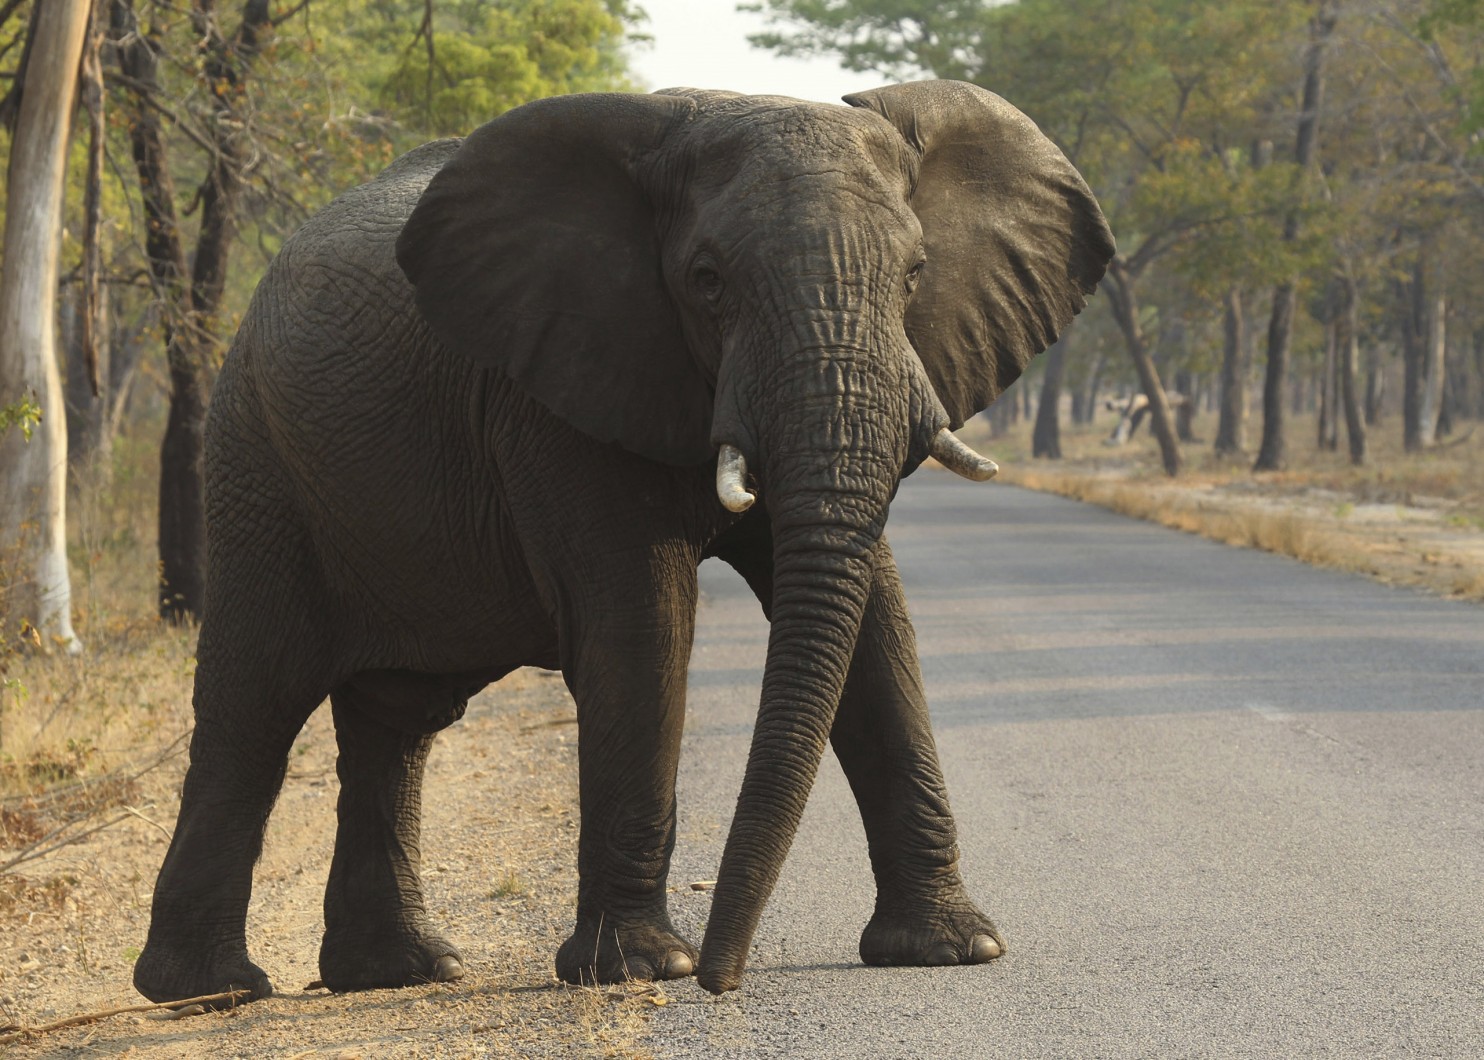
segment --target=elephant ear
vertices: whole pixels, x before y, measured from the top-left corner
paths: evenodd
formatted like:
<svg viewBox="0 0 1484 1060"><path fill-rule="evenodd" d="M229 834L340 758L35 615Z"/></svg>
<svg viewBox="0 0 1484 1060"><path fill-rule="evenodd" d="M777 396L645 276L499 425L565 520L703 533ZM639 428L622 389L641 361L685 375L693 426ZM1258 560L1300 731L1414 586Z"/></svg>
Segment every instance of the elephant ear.
<svg viewBox="0 0 1484 1060"><path fill-rule="evenodd" d="M844 97L849 105L871 109L885 118L922 157L911 204L923 228L928 264L906 316L906 329L955 428L988 405L1018 377L1034 356L1051 345L1095 290L1114 252L1113 238L1095 198L1075 168L1030 119L999 96L971 84L952 81L925 81L892 86Z"/></svg>
<svg viewBox="0 0 1484 1060"><path fill-rule="evenodd" d="M654 206L646 189L647 166L669 133L688 120L696 104L680 97L588 94L543 99L511 111L477 129L428 185L397 240L397 261L415 289L417 305L439 339L452 350L501 371L548 409L589 436L664 463L696 464L715 456L709 440L711 389L692 356L664 281Z"/></svg>

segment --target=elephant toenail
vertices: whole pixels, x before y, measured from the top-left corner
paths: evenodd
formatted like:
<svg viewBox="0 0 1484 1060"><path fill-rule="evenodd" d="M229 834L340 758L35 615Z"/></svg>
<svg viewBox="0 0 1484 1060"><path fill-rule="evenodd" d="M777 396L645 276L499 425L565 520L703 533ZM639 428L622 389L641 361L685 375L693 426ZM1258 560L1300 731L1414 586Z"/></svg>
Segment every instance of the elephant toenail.
<svg viewBox="0 0 1484 1060"><path fill-rule="evenodd" d="M970 948L970 963L984 963L999 957L1002 953L1002 949L998 942L989 936L980 934L973 937Z"/></svg>
<svg viewBox="0 0 1484 1060"><path fill-rule="evenodd" d="M927 951L923 958L923 964L927 966L940 966L955 965L960 963L958 952L950 943L944 942L935 945Z"/></svg>
<svg viewBox="0 0 1484 1060"><path fill-rule="evenodd" d="M636 958L625 962L624 967L624 972L627 979L639 981L653 981L656 977L653 965L645 958Z"/></svg>
<svg viewBox="0 0 1484 1060"><path fill-rule="evenodd" d="M675 979L690 976L693 972L693 962L689 955L682 951L672 950L667 955L664 966L664 979Z"/></svg>
<svg viewBox="0 0 1484 1060"><path fill-rule="evenodd" d="M435 982L448 982L460 979L464 976L465 970L460 960L452 955L443 955L436 960L431 978Z"/></svg>

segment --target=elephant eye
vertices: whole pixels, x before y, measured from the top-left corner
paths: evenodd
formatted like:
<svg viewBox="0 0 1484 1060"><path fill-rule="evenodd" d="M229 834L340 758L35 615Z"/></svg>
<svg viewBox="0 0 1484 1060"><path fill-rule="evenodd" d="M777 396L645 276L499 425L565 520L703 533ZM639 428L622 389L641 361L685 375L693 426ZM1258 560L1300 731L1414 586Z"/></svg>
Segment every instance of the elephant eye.
<svg viewBox="0 0 1484 1060"><path fill-rule="evenodd" d="M699 265L694 269L693 279L698 289L708 300L715 301L721 294L723 283L721 276L715 269L707 265Z"/></svg>
<svg viewBox="0 0 1484 1060"><path fill-rule="evenodd" d="M910 294L916 289L920 281L926 262L920 260L913 265L908 271L905 278L905 289Z"/></svg>

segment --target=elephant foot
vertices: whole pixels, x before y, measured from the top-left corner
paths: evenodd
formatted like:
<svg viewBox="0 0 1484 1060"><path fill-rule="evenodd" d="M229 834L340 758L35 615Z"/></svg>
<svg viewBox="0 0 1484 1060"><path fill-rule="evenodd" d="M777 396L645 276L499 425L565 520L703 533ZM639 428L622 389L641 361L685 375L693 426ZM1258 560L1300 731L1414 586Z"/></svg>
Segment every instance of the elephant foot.
<svg viewBox="0 0 1484 1060"><path fill-rule="evenodd" d="M661 923L641 922L599 924L580 921L574 932L560 947L556 957L556 974L564 981L578 985L639 980L668 980L691 976L699 957L698 950L674 932L666 917Z"/></svg>
<svg viewBox="0 0 1484 1060"><path fill-rule="evenodd" d="M440 937L417 929L386 932L326 933L322 943L319 961L321 980L327 989L336 992L402 987L458 980L466 974L463 958L453 945Z"/></svg>
<svg viewBox="0 0 1484 1060"><path fill-rule="evenodd" d="M151 941L136 961L133 976L134 985L143 996L156 1003L182 1000L239 990L249 990L250 995L208 1004L207 1008L227 1008L272 996L275 991L266 973L249 959L245 946L205 949L197 945L176 947Z"/></svg>
<svg viewBox="0 0 1484 1060"><path fill-rule="evenodd" d="M1005 942L992 921L965 899L920 910L898 908L878 910L862 933L859 950L862 959L866 964L880 966L934 966L982 964L1002 956L1006 951Z"/></svg>

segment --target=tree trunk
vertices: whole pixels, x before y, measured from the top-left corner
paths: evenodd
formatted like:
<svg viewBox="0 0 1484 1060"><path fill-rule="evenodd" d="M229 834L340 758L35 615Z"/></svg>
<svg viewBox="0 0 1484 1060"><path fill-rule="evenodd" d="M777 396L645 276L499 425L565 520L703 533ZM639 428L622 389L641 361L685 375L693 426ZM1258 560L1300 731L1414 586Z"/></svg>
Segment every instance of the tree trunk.
<svg viewBox="0 0 1484 1060"><path fill-rule="evenodd" d="M1286 465L1286 446L1284 390L1288 374L1288 361L1293 319L1295 292L1293 283L1285 283L1275 289L1268 333L1268 349L1263 392L1263 428L1259 454L1252 470L1280 470Z"/></svg>
<svg viewBox="0 0 1484 1060"><path fill-rule="evenodd" d="M1214 445L1215 453L1223 455L1239 454L1245 450L1246 386L1247 368L1245 354L1245 322L1240 288L1234 286L1228 290L1225 300L1223 357L1220 380L1220 404L1217 435Z"/></svg>
<svg viewBox="0 0 1484 1060"><path fill-rule="evenodd" d="M1327 319L1324 323L1325 351L1318 387L1319 414L1317 420L1317 446L1322 451L1336 451L1338 446L1339 388L1338 347L1339 337L1338 308L1332 295L1326 306Z"/></svg>
<svg viewBox="0 0 1484 1060"><path fill-rule="evenodd" d="M1014 401L1001 395L1001 398L992 403L986 413L990 426L991 437L996 438L1004 437L1009 431L1011 426L1011 413Z"/></svg>
<svg viewBox="0 0 1484 1060"><path fill-rule="evenodd" d="M1403 311L1401 315L1402 325L1403 386L1402 404L1404 448L1410 452L1421 448L1422 399L1426 337L1426 267L1420 252L1412 270L1411 282L1398 284Z"/></svg>
<svg viewBox="0 0 1484 1060"><path fill-rule="evenodd" d="M1337 321L1337 354L1341 401L1343 405L1350 460L1354 466L1365 465L1367 458L1367 433L1366 422L1361 405L1358 381L1359 362L1358 345L1358 298L1356 284L1350 275L1341 276L1339 311Z"/></svg>
<svg viewBox="0 0 1484 1060"><path fill-rule="evenodd" d="M112 446L110 407L111 353L108 293L103 283L102 210L102 187L106 145L105 98L101 60L106 18L100 4L92 5L79 89L88 118L89 135L87 172L85 189L80 283L66 302L63 324L69 428L69 467L92 481L111 476Z"/></svg>
<svg viewBox="0 0 1484 1060"><path fill-rule="evenodd" d="M1033 458L1061 459L1059 424L1059 410L1065 367L1067 334L1065 333L1047 351L1042 388L1033 430Z"/></svg>
<svg viewBox="0 0 1484 1060"><path fill-rule="evenodd" d="M1177 438L1182 443L1193 443L1197 441L1193 427L1194 418L1197 411L1196 380L1190 372L1179 372L1176 376L1176 392L1186 399L1174 407Z"/></svg>
<svg viewBox="0 0 1484 1060"><path fill-rule="evenodd" d="M1101 382L1101 377L1106 364L1106 355L1100 349L1096 354L1086 377L1081 393L1081 416L1073 418L1080 425L1092 424L1096 414L1096 405Z"/></svg>
<svg viewBox="0 0 1484 1060"><path fill-rule="evenodd" d="M1424 449L1436 444L1444 394L1445 370L1447 301L1434 275L1429 275L1425 303L1421 373L1421 390L1418 420L1418 445Z"/></svg>
<svg viewBox="0 0 1484 1060"><path fill-rule="evenodd" d="M131 137L148 226L146 249L157 294L166 306L166 349L170 381L170 410L161 453L159 540L161 567L159 606L162 616L173 621L199 616L203 601L206 561L203 458L204 424L217 362L216 317L224 290L247 149L246 122L237 111L245 96L243 83L271 28L269 0L246 0L238 29L230 39L223 37L212 5L199 0L191 13L204 53L203 74L214 87L210 128L213 152L198 194L202 218L188 287L184 254L176 218L172 178L158 117L150 101L160 93L157 51L141 37L131 0L112 0L112 20L119 61L132 93Z"/></svg>
<svg viewBox="0 0 1484 1060"><path fill-rule="evenodd" d="M1472 414L1475 419L1484 419L1484 328L1475 332L1473 344L1474 376L1477 383Z"/></svg>
<svg viewBox="0 0 1484 1060"><path fill-rule="evenodd" d="M1104 286L1109 295L1113 312L1139 376L1142 388L1148 400L1151 414L1151 428L1160 446L1163 466L1167 475L1173 477L1179 474L1182 460L1169 405L1139 320L1139 309L1134 290L1135 277L1131 276L1119 255L1110 264Z"/></svg>
<svg viewBox="0 0 1484 1060"><path fill-rule="evenodd" d="M86 349L84 316L88 311L84 295L80 287L68 287L64 293L60 324L60 343L66 368L65 387L68 425L68 444L69 466L73 472L85 473L92 469L106 469L111 463L110 409L112 404L109 383L112 374L111 347L107 327L101 329L94 340L91 364ZM96 380L90 375L95 369L97 373Z"/></svg>
<svg viewBox="0 0 1484 1060"><path fill-rule="evenodd" d="M1436 431L1436 438L1440 440L1445 438L1453 432L1461 395L1460 390L1461 380L1452 359L1445 356L1443 371L1443 385Z"/></svg>
<svg viewBox="0 0 1484 1060"><path fill-rule="evenodd" d="M1287 378L1296 291L1291 279L1275 288L1268 332L1268 356L1264 385L1264 419L1262 440L1253 471L1282 469L1287 461L1283 399L1284 384ZM1309 41L1305 49L1303 98L1296 136L1295 162L1301 175L1307 172L1315 159L1324 85L1323 74L1325 50L1338 18L1338 0L1318 0L1316 13L1309 26ZM1286 217L1283 235L1285 243L1295 242L1299 234L1299 215L1295 209Z"/></svg>
<svg viewBox="0 0 1484 1060"><path fill-rule="evenodd" d="M1379 423L1383 414L1385 387L1385 363L1381 355L1380 347L1371 342L1368 346L1366 361L1365 420L1367 426L1373 426Z"/></svg>
<svg viewBox="0 0 1484 1060"><path fill-rule="evenodd" d="M43 419L28 443L14 427L0 438L0 550L18 545L16 579L9 605L49 640L76 654L82 649L71 623L71 593L66 551L66 489L67 437L65 407L56 353L56 297L68 135L90 7L87 0L49 0L34 9L35 30L11 149L7 188L3 265L0 269L0 408L29 398L42 408Z"/></svg>

